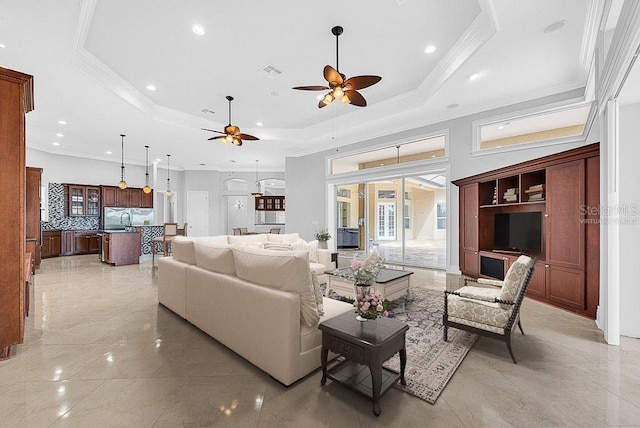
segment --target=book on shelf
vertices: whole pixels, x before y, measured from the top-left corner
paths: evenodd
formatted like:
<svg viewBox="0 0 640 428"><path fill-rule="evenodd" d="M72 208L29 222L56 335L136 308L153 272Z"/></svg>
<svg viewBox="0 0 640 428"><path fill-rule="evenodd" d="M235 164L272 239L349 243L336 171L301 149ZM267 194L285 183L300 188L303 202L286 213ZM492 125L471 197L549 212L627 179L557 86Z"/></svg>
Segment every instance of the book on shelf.
<svg viewBox="0 0 640 428"><path fill-rule="evenodd" d="M517 202L518 200L518 199L517 195L505 195L504 198L505 201L510 202Z"/></svg>
<svg viewBox="0 0 640 428"><path fill-rule="evenodd" d="M528 201L540 201L544 200L544 194L542 193L536 193L529 195Z"/></svg>
<svg viewBox="0 0 640 428"><path fill-rule="evenodd" d="M538 185L533 185L529 187L529 190L542 190L544 188L544 184L536 184Z"/></svg>
<svg viewBox="0 0 640 428"><path fill-rule="evenodd" d="M518 189L516 188L509 188L505 191L505 195L513 195L518 193Z"/></svg>

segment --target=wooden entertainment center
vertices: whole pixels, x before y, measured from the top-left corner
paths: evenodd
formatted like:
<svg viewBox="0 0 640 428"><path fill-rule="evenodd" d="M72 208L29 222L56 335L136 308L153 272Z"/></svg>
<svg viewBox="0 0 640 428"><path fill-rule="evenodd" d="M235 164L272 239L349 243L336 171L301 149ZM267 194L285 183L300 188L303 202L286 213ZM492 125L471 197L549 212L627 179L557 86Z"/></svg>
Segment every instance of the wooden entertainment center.
<svg viewBox="0 0 640 428"><path fill-rule="evenodd" d="M539 259L526 296L595 319L599 296L599 143L590 145L453 181L459 187L460 223L460 268L464 275L472 277L486 277L502 279L512 262L522 253ZM541 212L540 249L518 251L500 250L495 247L495 232L496 214L524 213Z"/></svg>

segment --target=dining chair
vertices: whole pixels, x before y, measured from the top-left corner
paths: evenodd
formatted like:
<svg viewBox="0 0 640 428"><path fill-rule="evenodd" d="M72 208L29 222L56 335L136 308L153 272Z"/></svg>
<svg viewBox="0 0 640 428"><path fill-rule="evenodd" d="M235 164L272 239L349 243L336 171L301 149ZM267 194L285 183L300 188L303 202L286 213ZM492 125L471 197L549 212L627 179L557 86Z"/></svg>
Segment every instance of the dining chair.
<svg viewBox="0 0 640 428"><path fill-rule="evenodd" d="M280 234L281 228L271 228L269 233L272 234Z"/></svg>
<svg viewBox="0 0 640 428"><path fill-rule="evenodd" d="M177 231L177 235L186 236L187 236L187 233L188 223L185 222L183 226L183 228L178 228Z"/></svg>
<svg viewBox="0 0 640 428"><path fill-rule="evenodd" d="M171 254L171 242L178 234L178 227L177 223L164 223L163 228L163 235L155 238L152 241L152 266L155 266L155 255L160 252L158 248L162 248L163 256L167 256Z"/></svg>

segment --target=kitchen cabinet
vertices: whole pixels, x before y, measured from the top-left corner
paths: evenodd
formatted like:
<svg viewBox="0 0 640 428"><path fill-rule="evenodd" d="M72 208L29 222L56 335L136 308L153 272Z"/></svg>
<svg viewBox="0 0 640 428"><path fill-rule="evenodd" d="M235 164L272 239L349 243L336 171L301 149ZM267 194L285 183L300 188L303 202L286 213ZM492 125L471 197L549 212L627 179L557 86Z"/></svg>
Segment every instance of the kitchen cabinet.
<svg viewBox="0 0 640 428"><path fill-rule="evenodd" d="M73 254L79 255L84 254L98 254L100 247L99 237L97 232L87 231L74 231L74 249Z"/></svg>
<svg viewBox="0 0 640 428"><path fill-rule="evenodd" d="M61 255L61 231L43 231L42 234L42 242L41 257L44 258L57 257Z"/></svg>
<svg viewBox="0 0 640 428"><path fill-rule="evenodd" d="M94 186L71 184L65 184L65 210L67 216L100 216L100 190L98 186Z"/></svg>
<svg viewBox="0 0 640 428"><path fill-rule="evenodd" d="M112 233L104 232L102 244L104 262L118 266L123 265L138 264L141 250L141 236L139 231L133 232L116 232Z"/></svg>
<svg viewBox="0 0 640 428"><path fill-rule="evenodd" d="M60 255L64 256L69 255L74 255L74 244L75 236L74 231L70 230L66 230L61 232L61 248Z"/></svg>
<svg viewBox="0 0 640 428"><path fill-rule="evenodd" d="M263 196L255 199L255 210L262 211L285 211L285 196Z"/></svg>
<svg viewBox="0 0 640 428"><path fill-rule="evenodd" d="M134 208L153 208L153 197L152 193L145 195L141 188L131 188L121 189L115 186L101 186L102 204L103 207Z"/></svg>

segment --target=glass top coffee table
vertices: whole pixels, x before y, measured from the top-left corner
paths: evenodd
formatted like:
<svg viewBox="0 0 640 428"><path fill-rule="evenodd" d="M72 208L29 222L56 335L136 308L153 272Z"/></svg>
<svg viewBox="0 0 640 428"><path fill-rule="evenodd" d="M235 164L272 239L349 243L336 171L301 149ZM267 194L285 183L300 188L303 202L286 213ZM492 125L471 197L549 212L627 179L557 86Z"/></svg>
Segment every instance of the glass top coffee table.
<svg viewBox="0 0 640 428"><path fill-rule="evenodd" d="M411 298L410 281L412 271L393 269L382 269L378 274L375 282L372 286L372 293L379 294L382 299L392 301L402 297ZM330 290L343 297L355 298L354 281L347 276L351 272L351 268L342 268L324 271L327 275L327 282L326 295L328 296Z"/></svg>

